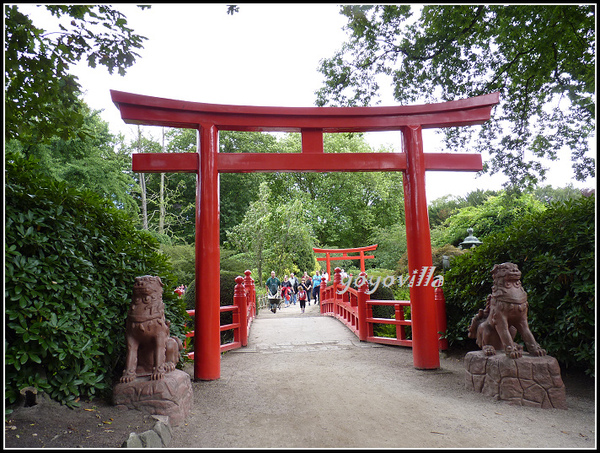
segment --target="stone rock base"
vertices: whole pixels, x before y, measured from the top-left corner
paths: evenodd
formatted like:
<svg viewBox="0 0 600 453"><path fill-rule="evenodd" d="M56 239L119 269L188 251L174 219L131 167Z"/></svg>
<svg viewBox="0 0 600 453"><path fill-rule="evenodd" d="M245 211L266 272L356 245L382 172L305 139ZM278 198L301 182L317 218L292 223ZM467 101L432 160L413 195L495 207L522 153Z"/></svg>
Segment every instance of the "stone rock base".
<svg viewBox="0 0 600 453"><path fill-rule="evenodd" d="M481 351L474 351L466 354L464 360L465 370L465 383L466 387L482 393L487 396L491 396L499 400L506 400L512 404L544 408L552 408L567 409L565 387L561 377L560 368L556 359L550 356L537 357L524 353L520 359L510 359L502 351L492 356L487 356Z"/></svg>
<svg viewBox="0 0 600 453"><path fill-rule="evenodd" d="M133 382L116 384L113 390L113 401L115 405L124 409L136 409L154 415L164 415L169 417L169 423L173 426L182 423L189 413L193 404L193 393L190 376L186 372L178 370L166 374L162 380L150 380L150 376L137 377Z"/></svg>

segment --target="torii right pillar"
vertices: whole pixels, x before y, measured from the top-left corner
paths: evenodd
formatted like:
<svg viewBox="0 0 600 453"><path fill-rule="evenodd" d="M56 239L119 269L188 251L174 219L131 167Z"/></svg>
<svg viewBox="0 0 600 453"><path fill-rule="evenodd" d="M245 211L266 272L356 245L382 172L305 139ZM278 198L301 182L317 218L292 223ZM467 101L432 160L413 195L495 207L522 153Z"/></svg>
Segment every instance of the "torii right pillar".
<svg viewBox="0 0 600 453"><path fill-rule="evenodd" d="M406 154L406 169L403 177L408 264L410 276L426 267L432 266L431 241L426 196L425 173L426 169L421 125L405 127L402 132L402 139L403 150ZM413 348L413 364L416 369L436 369L440 367L439 352L438 348L439 336L437 329L437 310L434 294L434 287L427 285L411 285L410 290Z"/></svg>

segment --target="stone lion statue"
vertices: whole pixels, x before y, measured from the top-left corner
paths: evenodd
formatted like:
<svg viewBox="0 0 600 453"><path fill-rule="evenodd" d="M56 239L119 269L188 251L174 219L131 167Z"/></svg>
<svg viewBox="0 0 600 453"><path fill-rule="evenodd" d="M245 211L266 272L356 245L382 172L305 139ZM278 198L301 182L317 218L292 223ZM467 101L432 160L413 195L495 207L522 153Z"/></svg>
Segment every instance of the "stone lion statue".
<svg viewBox="0 0 600 453"><path fill-rule="evenodd" d="M492 293L488 295L485 309L480 309L477 315L472 320L467 337L476 339L476 343L484 352L486 356L495 355L496 350L504 349L507 356L514 359L522 357L523 347L514 341L517 331L525 343L528 352L535 356L543 356L547 354L535 340L529 328L527 318L528 308L527 295L520 283L521 273L517 265L510 263L496 264L491 272L493 279Z"/></svg>
<svg viewBox="0 0 600 453"><path fill-rule="evenodd" d="M163 379L165 374L174 370L179 360L180 350L184 349L181 340L170 336L170 324L164 317L164 304L162 300L163 286L161 279L157 276L148 276L136 277L133 289L132 303L128 312L126 323L126 333L127 349L126 364L120 382L131 382L139 375L150 375L151 380Z"/></svg>

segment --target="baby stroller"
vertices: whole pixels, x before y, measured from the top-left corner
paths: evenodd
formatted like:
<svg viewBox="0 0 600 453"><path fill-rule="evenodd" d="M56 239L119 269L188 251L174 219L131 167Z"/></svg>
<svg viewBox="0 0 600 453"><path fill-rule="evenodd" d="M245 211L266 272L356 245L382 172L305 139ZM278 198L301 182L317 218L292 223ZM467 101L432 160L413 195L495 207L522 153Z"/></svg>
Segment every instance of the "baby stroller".
<svg viewBox="0 0 600 453"><path fill-rule="evenodd" d="M281 304L282 302L280 290L279 290L274 294L269 291L267 296L269 300L270 304L270 308L273 313L276 313L277 309L281 310Z"/></svg>

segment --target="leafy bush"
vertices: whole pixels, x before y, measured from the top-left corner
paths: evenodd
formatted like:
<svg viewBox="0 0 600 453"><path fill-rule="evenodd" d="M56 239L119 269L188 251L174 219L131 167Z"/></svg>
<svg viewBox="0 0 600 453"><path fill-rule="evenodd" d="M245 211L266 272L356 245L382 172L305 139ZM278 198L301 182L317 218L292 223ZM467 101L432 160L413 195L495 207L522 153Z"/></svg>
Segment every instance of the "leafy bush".
<svg viewBox="0 0 600 453"><path fill-rule="evenodd" d="M11 155L6 158L5 337L5 397L10 405L15 402L22 388L32 386L49 394L52 398L68 405L75 405L78 398L89 397L111 390L113 379L122 370L126 351L125 338L125 321L131 298L135 276L159 275L165 287L164 297L166 318L171 322L171 334L183 338L184 308L170 289L176 284L168 260L157 252L158 243L147 234L136 230L131 220L104 199L89 191L76 190L66 184L41 175L35 162Z"/></svg>
<svg viewBox="0 0 600 453"><path fill-rule="evenodd" d="M584 368L589 375L594 373L595 326L595 195L551 204L545 212L529 216L517 221L503 232L487 237L482 246L454 258L451 269L446 273L444 289L447 305L448 337L452 345L467 344L467 330L471 320L479 308L483 308L493 283L490 273L495 263L512 262L518 265L522 273L522 284L528 294L530 327L538 342L563 365Z"/></svg>
<svg viewBox="0 0 600 453"><path fill-rule="evenodd" d="M194 245L171 245L162 243L160 246L160 252L169 257L173 267L173 272L177 278L178 283L188 285L195 277L195 249Z"/></svg>
<svg viewBox="0 0 600 453"><path fill-rule="evenodd" d="M514 222L528 215L539 215L546 209L545 205L532 194L526 193L519 196L502 191L499 195L488 197L481 205L463 207L459 212L449 217L442 225L431 230L431 241L434 246L441 246L445 244L459 245L466 237L468 228L474 228L474 236L483 241L488 235L501 232Z"/></svg>

